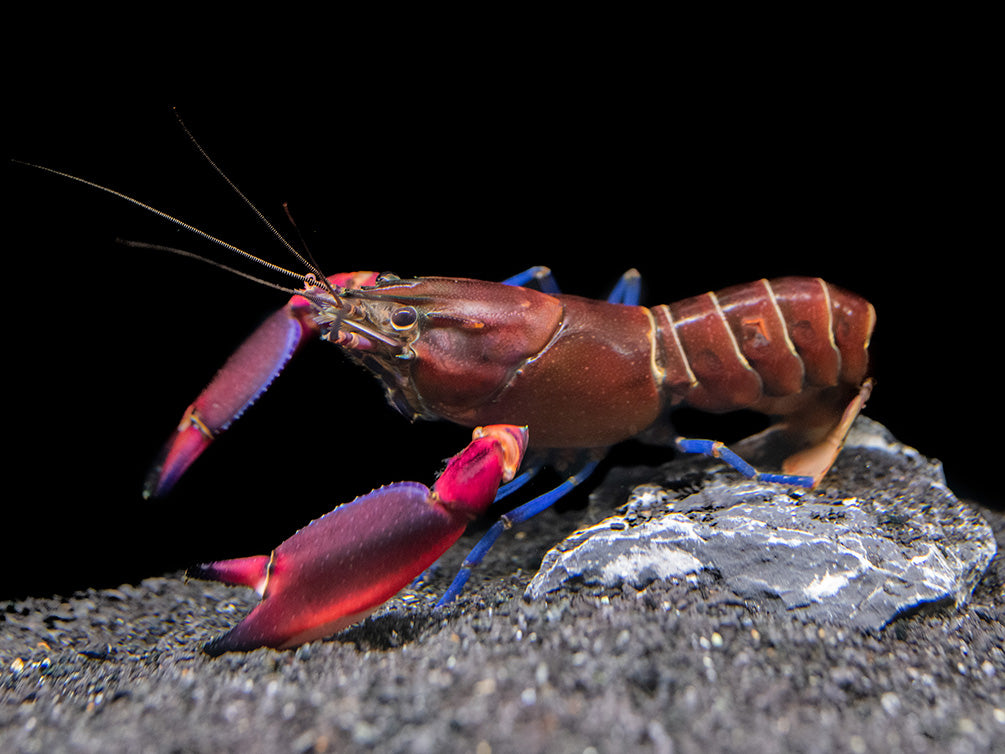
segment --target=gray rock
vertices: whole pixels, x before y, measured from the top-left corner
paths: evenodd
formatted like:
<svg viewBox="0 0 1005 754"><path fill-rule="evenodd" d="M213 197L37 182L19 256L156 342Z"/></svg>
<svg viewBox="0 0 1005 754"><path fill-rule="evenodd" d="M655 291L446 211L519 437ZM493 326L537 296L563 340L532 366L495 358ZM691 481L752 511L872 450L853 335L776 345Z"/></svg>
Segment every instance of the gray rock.
<svg viewBox="0 0 1005 754"><path fill-rule="evenodd" d="M964 604L997 551L993 531L977 512L959 501L947 487L941 466L895 440L882 425L860 416L836 465L819 490L809 491L748 481L713 461L686 459L665 465L657 482L636 486L628 503L614 515L573 534L549 552L525 593L528 599L539 599L558 588L582 584L644 588L655 580L713 578L734 595L767 610L783 610L810 620L864 629L879 629L896 618L923 609Z"/></svg>

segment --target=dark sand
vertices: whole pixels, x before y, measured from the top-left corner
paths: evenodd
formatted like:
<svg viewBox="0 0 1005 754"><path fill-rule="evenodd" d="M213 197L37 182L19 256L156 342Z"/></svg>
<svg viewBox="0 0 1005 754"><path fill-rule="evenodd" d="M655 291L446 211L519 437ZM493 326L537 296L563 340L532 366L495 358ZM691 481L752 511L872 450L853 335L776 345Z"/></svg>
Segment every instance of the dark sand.
<svg viewBox="0 0 1005 754"><path fill-rule="evenodd" d="M985 510L996 531L999 554L965 610L913 616L869 635L760 612L723 596L715 583L654 585L641 592L583 590L527 605L521 594L546 549L578 524L576 511L552 512L498 546L459 603L439 614L430 609L474 536L449 553L429 588L398 598L376 617L332 639L285 652L263 650L211 659L201 652L202 643L236 622L255 602L252 592L168 575L115 589L4 603L0 615L0 750L7 752L223 751L614 752L978 752L1005 751L1005 564L1005 516Z"/></svg>

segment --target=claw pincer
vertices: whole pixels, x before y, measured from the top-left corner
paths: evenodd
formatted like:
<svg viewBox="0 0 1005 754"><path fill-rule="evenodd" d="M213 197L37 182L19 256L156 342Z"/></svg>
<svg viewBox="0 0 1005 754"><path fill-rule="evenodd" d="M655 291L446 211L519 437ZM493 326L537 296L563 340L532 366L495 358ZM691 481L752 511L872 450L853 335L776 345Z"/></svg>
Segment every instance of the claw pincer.
<svg viewBox="0 0 1005 754"><path fill-rule="evenodd" d="M165 445L146 480L143 493L145 498L158 497L167 493L198 456L268 388L289 361L305 343L318 337L321 331L314 319L317 307L301 296L294 296L286 305L267 318L227 361L214 378L186 410L177 428ZM373 284L378 274L371 272L354 272L332 275L327 279L336 289L357 288Z"/></svg>
<svg viewBox="0 0 1005 754"><path fill-rule="evenodd" d="M431 490L415 481L390 484L341 506L309 524L277 547L270 556L256 556L205 564L191 569L189 575L255 588L263 599L235 628L206 645L207 654L216 655L229 651L245 651L261 647L288 648L338 632L364 618L421 574L460 537L470 520L484 513L495 497L500 484L513 479L527 446L527 429L510 425L495 425L475 429L472 443L451 459Z"/></svg>

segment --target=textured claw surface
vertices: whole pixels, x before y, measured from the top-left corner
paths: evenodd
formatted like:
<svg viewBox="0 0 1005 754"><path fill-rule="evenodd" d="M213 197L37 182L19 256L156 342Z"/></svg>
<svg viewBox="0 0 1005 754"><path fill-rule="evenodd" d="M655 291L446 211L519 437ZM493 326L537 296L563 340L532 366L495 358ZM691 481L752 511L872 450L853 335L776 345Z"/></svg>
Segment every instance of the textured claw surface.
<svg viewBox="0 0 1005 754"><path fill-rule="evenodd" d="M244 342L227 361L210 383L187 409L177 429L168 440L145 482L143 494L145 498L156 497L166 494L202 452L265 391L303 344L321 333L313 319L315 310L310 302L301 296L294 296L284 307L267 318ZM371 271L333 274L328 280L336 288L355 288L373 284L377 274Z"/></svg>
<svg viewBox="0 0 1005 754"><path fill-rule="evenodd" d="M489 427L475 431L475 439L448 463L433 491L417 482L403 482L385 486L337 508L295 533L269 556L256 556L196 566L189 575L253 587L263 595L262 601L235 628L206 645L206 652L215 655L230 651L247 651L261 646L286 648L330 635L366 617L423 572L459 538L470 519L484 512L493 500L501 482L513 476L526 446L526 429L514 427Z"/></svg>

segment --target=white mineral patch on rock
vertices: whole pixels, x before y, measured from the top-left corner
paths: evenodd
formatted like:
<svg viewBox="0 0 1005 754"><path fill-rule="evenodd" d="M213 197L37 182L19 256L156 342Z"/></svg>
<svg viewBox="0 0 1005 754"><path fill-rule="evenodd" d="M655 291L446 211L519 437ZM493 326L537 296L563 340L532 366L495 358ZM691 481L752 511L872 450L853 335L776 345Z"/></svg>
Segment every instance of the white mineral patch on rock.
<svg viewBox="0 0 1005 754"><path fill-rule="evenodd" d="M705 570L717 576L740 598L760 603L767 609L782 608L809 619L869 629L878 629L897 617L929 605L959 604L966 601L996 552L992 529L947 489L940 465L899 443L880 425L861 416L839 461L819 491L800 494L783 486L750 482L713 464L696 492L693 479L685 485L674 478L676 462L664 467L663 486L641 485L622 512L576 533L545 555L541 568L528 587L526 597L536 600L570 582L615 586L629 584L641 590L654 581L679 578ZM682 496L672 491L682 486L689 491Z"/></svg>

